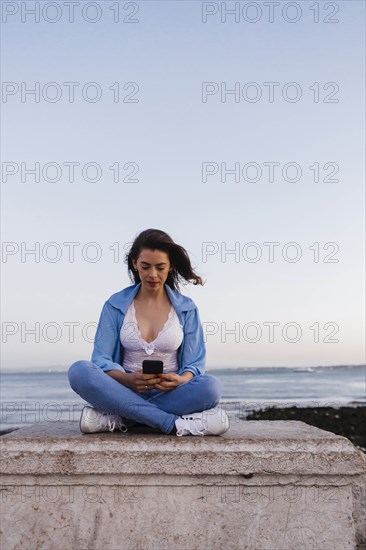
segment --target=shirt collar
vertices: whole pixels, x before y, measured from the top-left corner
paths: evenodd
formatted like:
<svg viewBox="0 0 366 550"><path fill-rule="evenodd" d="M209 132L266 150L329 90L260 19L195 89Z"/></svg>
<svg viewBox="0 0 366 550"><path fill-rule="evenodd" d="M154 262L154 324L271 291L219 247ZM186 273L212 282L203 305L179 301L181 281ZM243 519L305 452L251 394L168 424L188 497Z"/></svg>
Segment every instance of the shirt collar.
<svg viewBox="0 0 366 550"><path fill-rule="evenodd" d="M112 295L108 301L112 306L120 310L125 314L130 304L138 292L141 286L141 281L124 289ZM176 311L186 311L194 309L196 307L193 301L188 297L175 290L171 289L170 286L164 283L165 289L171 303Z"/></svg>

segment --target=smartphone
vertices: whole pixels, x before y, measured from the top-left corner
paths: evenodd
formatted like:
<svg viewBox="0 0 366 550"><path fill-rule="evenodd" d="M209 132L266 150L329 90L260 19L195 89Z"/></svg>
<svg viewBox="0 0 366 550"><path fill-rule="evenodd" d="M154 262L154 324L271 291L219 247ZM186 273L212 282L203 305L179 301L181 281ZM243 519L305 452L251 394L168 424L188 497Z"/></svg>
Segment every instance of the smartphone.
<svg viewBox="0 0 366 550"><path fill-rule="evenodd" d="M158 374L163 373L163 361L159 360L143 360L142 366L142 370L144 374Z"/></svg>

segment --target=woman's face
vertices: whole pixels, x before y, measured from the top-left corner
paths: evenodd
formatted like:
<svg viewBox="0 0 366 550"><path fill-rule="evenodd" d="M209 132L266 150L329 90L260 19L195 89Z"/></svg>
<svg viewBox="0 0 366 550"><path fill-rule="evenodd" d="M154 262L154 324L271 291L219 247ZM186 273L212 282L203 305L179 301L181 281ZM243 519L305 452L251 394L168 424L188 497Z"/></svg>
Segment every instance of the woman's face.
<svg viewBox="0 0 366 550"><path fill-rule="evenodd" d="M134 269L137 269L142 285L149 289L160 289L164 284L168 276L170 270L172 269L169 260L168 254L164 251L156 250L142 249L137 260L133 262Z"/></svg>

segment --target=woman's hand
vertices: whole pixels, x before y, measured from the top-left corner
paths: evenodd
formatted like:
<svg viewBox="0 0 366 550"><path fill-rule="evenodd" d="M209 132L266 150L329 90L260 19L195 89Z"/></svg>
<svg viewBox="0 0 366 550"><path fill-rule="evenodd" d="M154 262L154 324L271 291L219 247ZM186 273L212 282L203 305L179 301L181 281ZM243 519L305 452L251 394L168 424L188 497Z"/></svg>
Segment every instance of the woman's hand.
<svg viewBox="0 0 366 550"><path fill-rule="evenodd" d="M155 383L160 382L160 375L154 374L144 374L140 371L132 372L130 373L114 370L106 372L108 374L119 382L135 391L139 393L143 393L155 387Z"/></svg>
<svg viewBox="0 0 366 550"><path fill-rule="evenodd" d="M115 370L105 372L110 376L122 384L139 393L143 393L155 388L160 391L169 391L175 388L181 384L193 378L194 374L188 371L184 372L181 376L175 373L149 374L145 374L139 371L128 373Z"/></svg>
<svg viewBox="0 0 366 550"><path fill-rule="evenodd" d="M179 375L175 373L168 373L157 375L161 378L160 382L155 383L154 388L160 391L169 391L177 387L181 384L191 379L194 376L192 372L187 372L182 375Z"/></svg>
<svg viewBox="0 0 366 550"><path fill-rule="evenodd" d="M146 392L156 387L156 384L161 381L160 375L156 374L145 374L138 371L133 373L128 373L128 377L132 376L132 382L130 387L139 393Z"/></svg>

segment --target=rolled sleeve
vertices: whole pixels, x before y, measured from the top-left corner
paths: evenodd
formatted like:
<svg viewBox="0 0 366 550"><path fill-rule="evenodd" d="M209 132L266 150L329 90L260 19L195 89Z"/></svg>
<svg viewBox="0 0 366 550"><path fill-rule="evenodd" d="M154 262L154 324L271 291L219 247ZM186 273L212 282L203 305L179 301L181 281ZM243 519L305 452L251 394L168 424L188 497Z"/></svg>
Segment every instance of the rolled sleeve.
<svg viewBox="0 0 366 550"><path fill-rule="evenodd" d="M113 316L111 312L111 306L107 303L105 303L101 312L95 337L94 342L94 348L92 354L91 361L98 366L105 372L112 370L118 370L122 372L126 372L124 368L118 363L114 361L118 350L120 350L120 344L117 324L117 320Z"/></svg>
<svg viewBox="0 0 366 550"><path fill-rule="evenodd" d="M193 373L196 376L198 376L202 373L196 367L192 366L188 368L186 368L180 372L180 374L184 374L183 373L188 371Z"/></svg>

